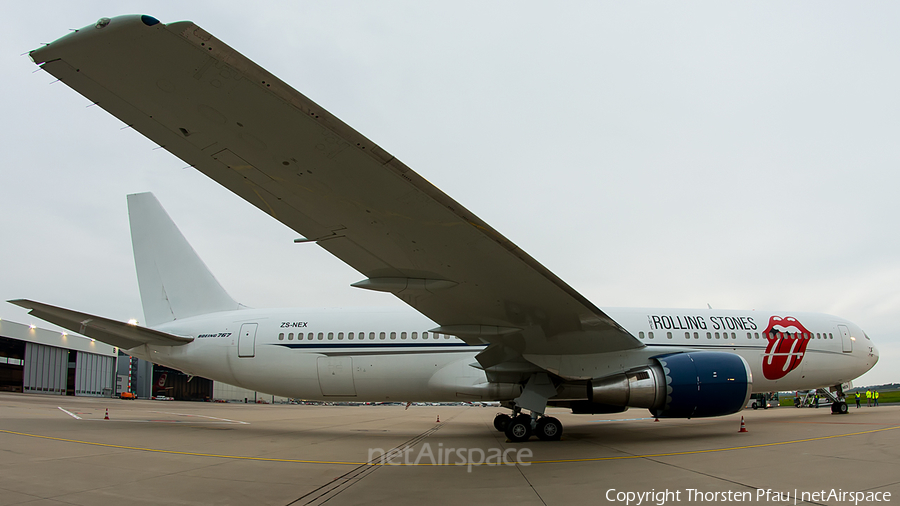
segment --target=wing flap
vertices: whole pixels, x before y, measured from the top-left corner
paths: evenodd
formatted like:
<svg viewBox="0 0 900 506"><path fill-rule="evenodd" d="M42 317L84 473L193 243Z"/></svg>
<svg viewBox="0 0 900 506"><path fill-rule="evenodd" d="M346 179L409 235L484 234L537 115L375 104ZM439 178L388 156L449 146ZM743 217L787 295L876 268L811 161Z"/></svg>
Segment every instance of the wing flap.
<svg viewBox="0 0 900 506"><path fill-rule="evenodd" d="M180 346L192 342L194 338L178 336L131 324L24 299L7 301L30 310L29 314L77 333L126 350L146 344L164 346Z"/></svg>

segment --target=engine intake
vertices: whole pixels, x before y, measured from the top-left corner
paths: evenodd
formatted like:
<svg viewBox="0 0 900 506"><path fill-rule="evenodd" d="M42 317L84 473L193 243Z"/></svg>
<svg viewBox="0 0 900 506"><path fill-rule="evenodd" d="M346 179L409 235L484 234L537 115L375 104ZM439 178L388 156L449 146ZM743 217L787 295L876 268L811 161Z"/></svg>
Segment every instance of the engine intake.
<svg viewBox="0 0 900 506"><path fill-rule="evenodd" d="M656 357L650 365L612 376L589 381L587 385L587 395L590 402L612 405L648 408L656 417L683 418L719 416L737 412L745 406L751 393L752 377L749 366L743 358L736 354L719 352L689 352Z"/></svg>

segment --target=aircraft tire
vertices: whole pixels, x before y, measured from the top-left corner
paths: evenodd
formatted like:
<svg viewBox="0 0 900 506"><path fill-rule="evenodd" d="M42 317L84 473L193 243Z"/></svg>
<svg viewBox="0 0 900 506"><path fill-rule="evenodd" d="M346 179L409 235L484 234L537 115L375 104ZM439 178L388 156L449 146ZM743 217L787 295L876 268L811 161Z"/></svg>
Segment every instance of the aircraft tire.
<svg viewBox="0 0 900 506"><path fill-rule="evenodd" d="M504 432L508 439L512 442L526 442L532 436L531 421L531 416L523 414L517 416L510 421Z"/></svg>
<svg viewBox="0 0 900 506"><path fill-rule="evenodd" d="M539 419L535 428L535 433L540 440L545 441L556 441L560 439L563 431L562 425L556 418L550 417L544 417Z"/></svg>
<svg viewBox="0 0 900 506"><path fill-rule="evenodd" d="M505 432L506 428L512 419L510 415L502 413L498 413L493 420L493 424L496 430L500 432Z"/></svg>
<svg viewBox="0 0 900 506"><path fill-rule="evenodd" d="M849 411L848 404L847 406L846 402L839 401L832 404L832 413L837 414L847 414Z"/></svg>

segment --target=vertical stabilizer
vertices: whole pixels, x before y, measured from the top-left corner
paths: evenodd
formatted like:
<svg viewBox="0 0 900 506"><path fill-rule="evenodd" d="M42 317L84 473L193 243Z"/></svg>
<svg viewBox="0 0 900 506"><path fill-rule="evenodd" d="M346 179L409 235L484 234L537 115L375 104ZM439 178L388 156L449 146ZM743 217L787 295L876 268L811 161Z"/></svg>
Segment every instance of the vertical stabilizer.
<svg viewBox="0 0 900 506"><path fill-rule="evenodd" d="M152 193L140 193L127 196L129 216L135 263L146 326L152 326L178 319L215 312L239 309L240 305L228 295L184 237Z"/></svg>

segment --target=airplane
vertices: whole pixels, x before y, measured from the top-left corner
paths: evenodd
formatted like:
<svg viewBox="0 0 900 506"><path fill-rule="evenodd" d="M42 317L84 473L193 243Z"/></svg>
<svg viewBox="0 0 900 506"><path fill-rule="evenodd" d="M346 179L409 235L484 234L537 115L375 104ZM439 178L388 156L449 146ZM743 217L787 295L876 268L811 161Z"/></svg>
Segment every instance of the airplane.
<svg viewBox="0 0 900 506"><path fill-rule="evenodd" d="M128 195L134 254L145 321L139 326L29 300L10 301L51 323L119 347L129 354L186 372L269 393L298 398L341 401L497 401L512 412L498 414L493 425L513 442L560 439L564 427L546 411L548 406L567 407L575 413L615 413L633 407L646 408L658 418L689 418L728 415L745 407L751 393L830 388L838 393L831 412L847 413L840 386L874 367L879 351L858 325L826 314L702 309L600 308L453 199L377 145L297 91L190 21L165 24L146 14L102 19L29 53L34 63L193 167L301 235L295 242L314 242L365 276L351 286L393 294L416 312L392 313L372 310L248 309L226 294L151 193Z"/></svg>

